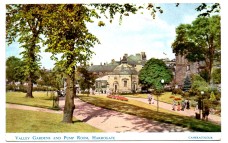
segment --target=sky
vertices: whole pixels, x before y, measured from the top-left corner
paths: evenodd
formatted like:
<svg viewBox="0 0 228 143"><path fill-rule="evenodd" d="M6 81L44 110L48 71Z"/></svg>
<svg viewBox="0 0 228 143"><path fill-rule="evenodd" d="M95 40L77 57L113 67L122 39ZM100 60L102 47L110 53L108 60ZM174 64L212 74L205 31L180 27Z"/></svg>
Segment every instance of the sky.
<svg viewBox="0 0 228 143"><path fill-rule="evenodd" d="M198 4L194 4L190 3L186 4L181 4L177 8L174 3L164 4L166 3L160 3L154 5L161 6L164 12L161 14L157 12L155 19L150 15L149 11L145 10L142 11L137 14L130 14L130 16L124 16L121 25L119 23L119 15L116 16L111 24L108 19L104 18L97 20L93 23L88 23L87 26L90 32L97 36L101 43L102 44L96 44L92 49L95 53L92 58L89 62L89 64L93 63L94 65L106 62L110 63L111 59L119 60L126 53L129 55L134 55L137 53L146 52L147 59L154 58L166 58L173 59L176 57L172 51L171 45L175 38L175 28L179 25L183 23L190 23L196 18L198 14L195 10ZM10 45L6 45L6 59L10 56L15 56L21 58L20 52L24 51L20 47L19 43L15 42ZM42 67L49 69L53 68L55 62L50 59L51 54L44 52L45 47L42 47L41 52L41 59ZM105 27L99 27L97 23L102 19L105 23ZM140 13L143 12L143 14Z"/></svg>

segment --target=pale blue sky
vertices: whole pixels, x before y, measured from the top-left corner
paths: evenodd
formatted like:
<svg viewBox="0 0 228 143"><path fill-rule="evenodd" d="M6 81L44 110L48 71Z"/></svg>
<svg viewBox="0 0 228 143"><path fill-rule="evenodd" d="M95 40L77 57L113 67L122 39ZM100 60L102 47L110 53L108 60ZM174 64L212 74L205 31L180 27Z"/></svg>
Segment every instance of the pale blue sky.
<svg viewBox="0 0 228 143"><path fill-rule="evenodd" d="M107 20L103 19L107 24L103 27L98 27L96 22L92 24L88 24L88 27L91 32L98 37L101 43L100 45L96 45L92 50L97 54L94 55L89 63L98 64L101 62L109 62L113 59L118 60L126 53L130 55L142 52L146 52L148 59L153 57L158 58L168 58L172 59L175 58L171 48L171 44L175 38L175 29L179 24L184 23L191 23L196 17L198 13L195 10L198 4L181 4L176 8L174 3L168 4L156 4L156 6L160 5L165 13L161 14L157 14L155 19L146 11L144 9L143 14L130 15L129 17L124 17L121 25L119 26L118 15L111 25ZM6 46L6 57L13 56L22 57L18 54L24 49L19 48L19 44L15 42L9 46ZM51 53L44 53L44 47L40 50L42 51L41 55L42 59L41 60L42 66L49 69L53 67L54 61L50 60ZM163 52L167 54L165 56Z"/></svg>

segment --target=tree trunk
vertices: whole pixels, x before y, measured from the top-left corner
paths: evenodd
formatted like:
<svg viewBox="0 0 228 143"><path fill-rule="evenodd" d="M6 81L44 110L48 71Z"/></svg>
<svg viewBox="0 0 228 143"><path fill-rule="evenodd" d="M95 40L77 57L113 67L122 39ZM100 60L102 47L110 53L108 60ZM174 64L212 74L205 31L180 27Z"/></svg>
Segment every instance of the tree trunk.
<svg viewBox="0 0 228 143"><path fill-rule="evenodd" d="M210 39L209 44L209 83L211 80L211 75L213 66L214 58L214 54L215 50L213 41L214 41L213 35Z"/></svg>
<svg viewBox="0 0 228 143"><path fill-rule="evenodd" d="M65 102L64 111L63 120L62 122L68 123L72 123L73 121L73 112L75 108L74 101L75 92L74 89L74 74L70 74L72 75L67 75L67 84L66 93Z"/></svg>
<svg viewBox="0 0 228 143"><path fill-rule="evenodd" d="M32 94L33 89L33 85L31 75L31 73L28 78L28 85L26 97L29 98L34 98Z"/></svg>

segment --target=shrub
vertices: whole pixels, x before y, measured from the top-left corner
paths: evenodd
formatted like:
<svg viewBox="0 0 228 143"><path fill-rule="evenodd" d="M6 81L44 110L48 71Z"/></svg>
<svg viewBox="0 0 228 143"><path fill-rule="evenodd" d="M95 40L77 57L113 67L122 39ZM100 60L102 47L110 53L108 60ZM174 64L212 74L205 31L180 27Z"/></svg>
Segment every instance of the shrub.
<svg viewBox="0 0 228 143"><path fill-rule="evenodd" d="M6 91L11 91L9 90L24 92L26 93L27 91L27 85L16 85L18 86L14 85L6 85ZM58 89L55 88L50 87L52 88L49 87L49 88L43 86L36 86L38 87L33 87L33 91L55 91Z"/></svg>
<svg viewBox="0 0 228 143"><path fill-rule="evenodd" d="M176 88L172 90L172 94L182 94L183 92L180 88Z"/></svg>

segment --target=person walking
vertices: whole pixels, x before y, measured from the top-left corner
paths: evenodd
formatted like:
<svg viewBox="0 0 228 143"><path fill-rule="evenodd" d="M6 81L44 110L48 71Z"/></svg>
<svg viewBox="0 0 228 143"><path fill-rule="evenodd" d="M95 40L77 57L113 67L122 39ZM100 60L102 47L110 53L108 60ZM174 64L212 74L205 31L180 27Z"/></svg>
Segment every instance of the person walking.
<svg viewBox="0 0 228 143"><path fill-rule="evenodd" d="M182 108L181 109L183 112L185 108L185 101L183 100L181 104Z"/></svg>
<svg viewBox="0 0 228 143"><path fill-rule="evenodd" d="M177 109L177 111L180 111L180 102L178 102Z"/></svg>
<svg viewBox="0 0 228 143"><path fill-rule="evenodd" d="M190 109L190 104L189 100L187 100L186 107L186 109Z"/></svg>
<svg viewBox="0 0 228 143"><path fill-rule="evenodd" d="M172 110L176 111L175 110L176 106L176 102L177 101L173 100L173 103Z"/></svg>
<svg viewBox="0 0 228 143"><path fill-rule="evenodd" d="M204 118L207 122L208 120L208 118L210 111L208 106L205 106L204 112L203 115L203 120Z"/></svg>
<svg viewBox="0 0 228 143"><path fill-rule="evenodd" d="M150 105L151 103L152 96L150 92L148 95L148 101Z"/></svg>

